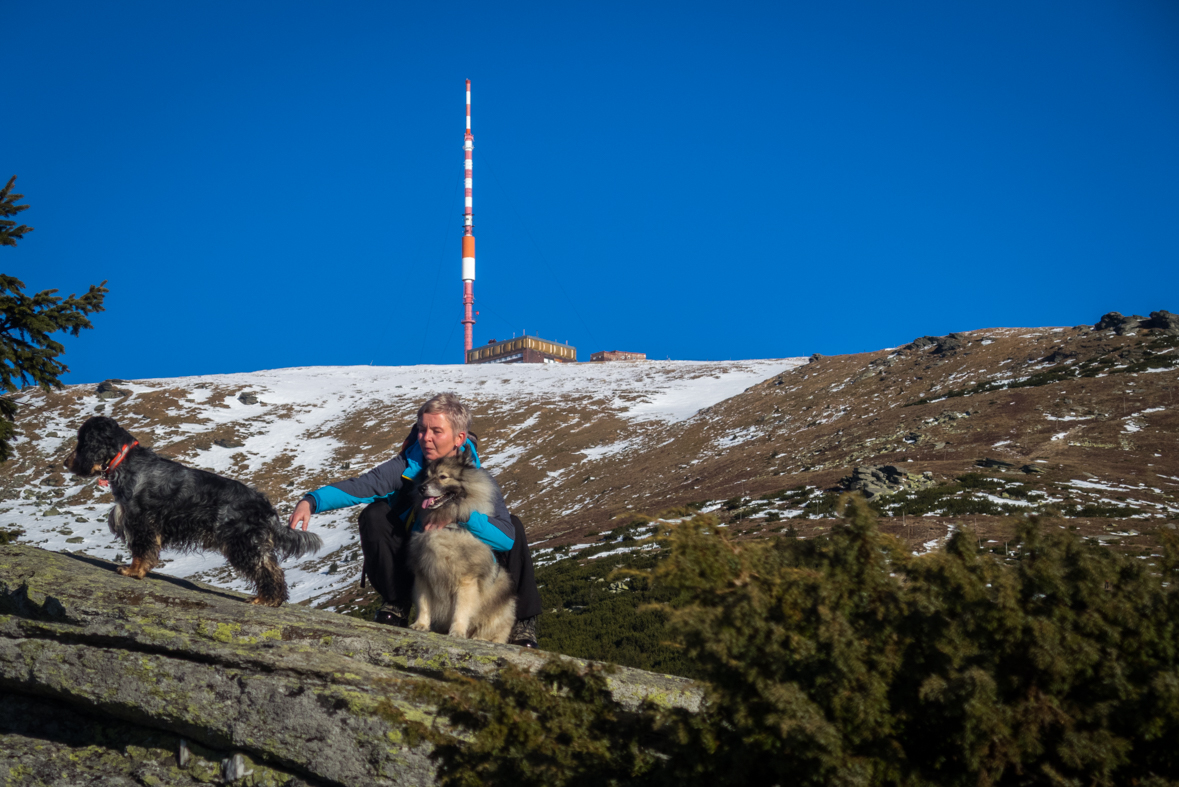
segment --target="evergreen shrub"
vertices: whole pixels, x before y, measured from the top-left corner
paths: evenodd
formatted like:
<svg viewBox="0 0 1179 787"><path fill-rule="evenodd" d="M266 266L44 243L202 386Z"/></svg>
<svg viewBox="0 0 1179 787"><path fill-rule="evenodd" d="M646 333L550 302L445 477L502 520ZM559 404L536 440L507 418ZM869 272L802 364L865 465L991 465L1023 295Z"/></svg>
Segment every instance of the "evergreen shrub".
<svg viewBox="0 0 1179 787"><path fill-rule="evenodd" d="M1175 534L1163 532L1164 555L1154 564L1083 542L1077 533L1032 519L1019 523L1011 562L979 549L972 532L953 534L944 551L915 557L897 540L878 531L873 512L859 497L848 497L839 506L846 519L825 538L733 542L712 517L700 516L666 530L667 557L647 570L648 581L674 600L660 607L669 629L700 676L706 699L698 713L647 704L637 712L626 712L611 699L605 670L556 659L534 676L510 668L496 684L454 679L436 698L443 718L460 730L462 739L416 727L434 740L443 784L584 785L1000 785L1165 785L1179 779L1179 599L1175 591L1179 562Z"/></svg>

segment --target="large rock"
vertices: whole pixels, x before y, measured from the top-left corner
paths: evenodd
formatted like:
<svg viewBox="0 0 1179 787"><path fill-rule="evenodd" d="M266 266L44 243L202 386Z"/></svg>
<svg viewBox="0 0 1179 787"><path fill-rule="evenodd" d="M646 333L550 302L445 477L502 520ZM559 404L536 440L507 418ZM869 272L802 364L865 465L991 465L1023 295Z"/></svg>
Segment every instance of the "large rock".
<svg viewBox="0 0 1179 787"><path fill-rule="evenodd" d="M1104 330L1111 329L1120 335L1137 328L1147 328L1171 335L1179 335L1179 316L1164 310L1150 312L1150 317L1146 318L1139 315L1124 316L1117 312L1111 312L1104 315L1099 322L1094 325L1094 330Z"/></svg>
<svg viewBox="0 0 1179 787"><path fill-rule="evenodd" d="M130 394L130 391L117 389L116 384L124 382L121 380L111 379L102 382L96 387L95 392L98 398L102 400L109 400L118 399Z"/></svg>
<svg viewBox="0 0 1179 787"><path fill-rule="evenodd" d="M904 490L914 490L926 488L934 483L931 475L909 473L893 465L876 466L863 466L855 468L851 476L841 479L840 486L851 491L859 491L869 500L891 495Z"/></svg>
<svg viewBox="0 0 1179 787"><path fill-rule="evenodd" d="M933 353L939 355L951 355L968 344L968 338L961 333L952 333L946 336L922 336L901 348L902 350L915 351L933 347Z"/></svg>
<svg viewBox="0 0 1179 787"><path fill-rule="evenodd" d="M1150 318L1143 326L1174 336L1179 336L1179 315L1174 314L1164 310L1150 312Z"/></svg>
<svg viewBox="0 0 1179 787"><path fill-rule="evenodd" d="M64 708L61 726L75 732L50 747L27 745L39 733L0 724L0 752L19 752L18 762L0 753L0 774L51 772L54 758L97 758L110 739L102 725L118 722L123 738L154 730L158 740L133 769L112 765L105 784L186 783L161 771L172 767L157 752L189 740L203 756L191 758L190 767L207 768L224 761L230 774L237 765L257 771L257 782L358 785L432 784L435 773L425 745L409 746L403 731L404 719L428 721L434 717L415 690L438 682L446 670L489 679L508 663L534 670L547 656L534 651L391 628L295 605L274 609L249 606L242 595L154 573L141 582L116 575L113 564L86 556L49 552L25 545L0 545L0 692L32 704L42 718ZM696 708L701 695L690 681L619 668L611 683L616 700L632 709L645 698L680 707ZM137 767L157 782L132 776Z"/></svg>
<svg viewBox="0 0 1179 787"><path fill-rule="evenodd" d="M1146 319L1139 315L1124 316L1117 312L1111 312L1104 315L1094 326L1094 330L1103 330L1112 329L1116 334L1122 335L1139 327Z"/></svg>

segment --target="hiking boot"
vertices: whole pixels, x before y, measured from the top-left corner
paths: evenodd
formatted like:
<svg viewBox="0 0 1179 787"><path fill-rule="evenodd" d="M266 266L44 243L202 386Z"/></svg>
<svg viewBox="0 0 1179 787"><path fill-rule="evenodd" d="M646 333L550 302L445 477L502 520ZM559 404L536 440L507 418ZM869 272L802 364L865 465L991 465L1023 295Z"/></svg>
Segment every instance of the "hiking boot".
<svg viewBox="0 0 1179 787"><path fill-rule="evenodd" d="M373 619L376 623L398 627L405 628L409 626L408 615L401 607L388 603L386 603L377 611Z"/></svg>
<svg viewBox="0 0 1179 787"><path fill-rule="evenodd" d="M527 648L538 649L537 634L537 615L523 620L516 621L509 637L509 644Z"/></svg>

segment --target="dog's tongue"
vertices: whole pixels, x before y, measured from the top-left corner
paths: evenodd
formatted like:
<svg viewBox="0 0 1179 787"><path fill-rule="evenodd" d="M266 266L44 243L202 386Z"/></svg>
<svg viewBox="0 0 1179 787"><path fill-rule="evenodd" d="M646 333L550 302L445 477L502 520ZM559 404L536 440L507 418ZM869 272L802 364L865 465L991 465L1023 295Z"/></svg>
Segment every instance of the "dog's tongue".
<svg viewBox="0 0 1179 787"><path fill-rule="evenodd" d="M423 509L429 509L433 504L436 499L435 497L429 497L423 501L422 506Z"/></svg>

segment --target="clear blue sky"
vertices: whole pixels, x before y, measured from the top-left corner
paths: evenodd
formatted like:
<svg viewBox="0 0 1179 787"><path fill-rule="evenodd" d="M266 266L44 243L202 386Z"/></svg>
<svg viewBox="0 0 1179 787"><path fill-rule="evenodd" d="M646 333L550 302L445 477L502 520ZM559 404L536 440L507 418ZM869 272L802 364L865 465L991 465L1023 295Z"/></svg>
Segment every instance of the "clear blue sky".
<svg viewBox="0 0 1179 787"><path fill-rule="evenodd" d="M899 344L920 335L1008 325L1070 325L1096 321L1103 312L1179 311L1179 5L1172 0L1033 2L556 3L258 2L10 2L3 3L6 79L0 135L0 176L16 174L35 230L16 249L0 248L0 271L64 294L108 278L111 293L94 329L67 343L68 382L229 372L304 365L449 363L461 360L460 236L464 78L474 80L477 344L526 332L576 345L582 358L600 349L638 350L657 358L719 359L858 352Z"/></svg>

